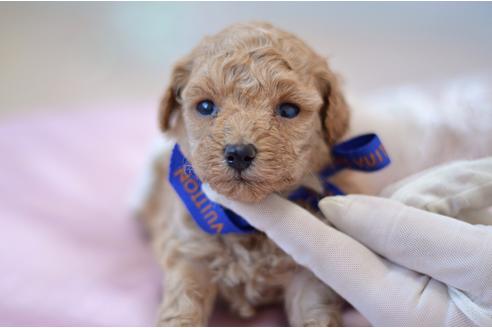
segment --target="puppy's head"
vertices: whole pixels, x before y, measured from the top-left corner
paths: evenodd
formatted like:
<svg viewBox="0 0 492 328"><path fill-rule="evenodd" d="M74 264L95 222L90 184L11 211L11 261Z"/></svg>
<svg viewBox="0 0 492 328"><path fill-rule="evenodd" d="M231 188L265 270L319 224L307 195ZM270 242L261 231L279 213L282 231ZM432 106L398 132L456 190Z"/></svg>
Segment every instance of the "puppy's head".
<svg viewBox="0 0 492 328"><path fill-rule="evenodd" d="M328 67L326 61L295 36L277 29L268 24L242 24L233 26L212 37L204 39L191 53L176 64L167 90L162 101L160 111L160 122L162 130L172 132L183 147L198 176L215 190L231 198L243 201L258 201L273 192L285 191L298 185L304 176L315 172L330 161L328 148L345 133L348 125L348 109L335 77Z"/></svg>

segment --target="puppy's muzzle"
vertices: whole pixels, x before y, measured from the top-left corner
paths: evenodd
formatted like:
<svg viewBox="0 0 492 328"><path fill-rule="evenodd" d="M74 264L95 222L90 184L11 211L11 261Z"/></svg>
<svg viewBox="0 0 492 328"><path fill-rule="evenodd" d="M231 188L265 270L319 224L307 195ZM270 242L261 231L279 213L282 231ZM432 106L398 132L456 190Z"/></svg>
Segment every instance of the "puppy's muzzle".
<svg viewBox="0 0 492 328"><path fill-rule="evenodd" d="M240 172L246 169L251 165L254 160L256 156L257 151L253 144L235 144L233 145L226 145L224 152L224 156L228 166L234 169L239 172Z"/></svg>

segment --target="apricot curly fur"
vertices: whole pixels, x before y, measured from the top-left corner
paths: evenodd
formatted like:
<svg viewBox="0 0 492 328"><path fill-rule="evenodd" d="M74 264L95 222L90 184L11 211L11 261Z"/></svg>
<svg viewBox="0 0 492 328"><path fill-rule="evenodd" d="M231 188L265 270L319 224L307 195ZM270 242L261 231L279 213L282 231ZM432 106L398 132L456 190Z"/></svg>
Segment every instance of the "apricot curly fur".
<svg viewBox="0 0 492 328"><path fill-rule="evenodd" d="M240 201L257 202L273 192L283 194L313 179L313 174L330 162L329 147L344 135L348 128L349 111L336 76L329 68L326 60L317 54L300 39L267 23L235 24L212 37L207 37L175 66L159 112L160 126L167 136L179 143L185 156L190 160L198 176L218 192ZM311 273L298 265L263 234L211 236L204 233L194 223L166 180L171 145L165 145L155 158L151 169L152 183L140 213L147 224L157 256L165 274L162 306L159 311L158 323L162 325L206 325L216 296L224 298L237 313L244 317L252 316L256 306L284 300L289 321L293 325L340 325L340 300L336 293L323 284ZM228 167L223 158L225 144L250 143L256 145L257 155L252 166L238 177L238 173ZM291 120L276 115L276 108L283 102L295 103L300 109L299 115ZM220 108L216 117L201 116L195 109L197 103L208 98Z"/></svg>

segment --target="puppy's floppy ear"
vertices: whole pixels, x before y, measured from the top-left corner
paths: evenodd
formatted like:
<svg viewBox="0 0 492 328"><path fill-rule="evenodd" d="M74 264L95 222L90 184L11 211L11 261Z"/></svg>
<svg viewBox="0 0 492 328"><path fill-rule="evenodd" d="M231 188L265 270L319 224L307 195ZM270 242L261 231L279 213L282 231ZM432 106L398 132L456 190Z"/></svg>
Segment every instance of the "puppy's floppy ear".
<svg viewBox="0 0 492 328"><path fill-rule="evenodd" d="M329 146L334 144L347 132L349 125L349 116L350 118L349 108L344 96L340 88L340 84L337 76L327 68L326 63L316 75L318 87L323 97L323 107L321 108L320 115L325 140Z"/></svg>
<svg viewBox="0 0 492 328"><path fill-rule="evenodd" d="M159 123L162 131L168 131L171 127L172 116L181 108L181 93L188 81L191 71L192 61L187 57L175 63L169 85L160 103L159 110Z"/></svg>

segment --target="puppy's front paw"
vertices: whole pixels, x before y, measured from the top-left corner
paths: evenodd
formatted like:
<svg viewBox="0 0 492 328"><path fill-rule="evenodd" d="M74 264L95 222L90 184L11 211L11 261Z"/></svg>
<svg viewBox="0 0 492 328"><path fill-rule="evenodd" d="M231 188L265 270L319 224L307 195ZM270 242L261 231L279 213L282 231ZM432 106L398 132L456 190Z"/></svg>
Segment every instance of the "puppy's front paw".
<svg viewBox="0 0 492 328"><path fill-rule="evenodd" d="M204 315L203 312L197 309L190 311L192 309L186 309L188 310L183 312L175 308L164 308L160 310L157 323L157 326L168 327L172 326L177 327L188 327L207 326L207 319Z"/></svg>
<svg viewBox="0 0 492 328"><path fill-rule="evenodd" d="M187 315L169 316L161 315L157 323L157 326L166 327L193 327L204 326L208 323L202 321L204 320L198 316Z"/></svg>

